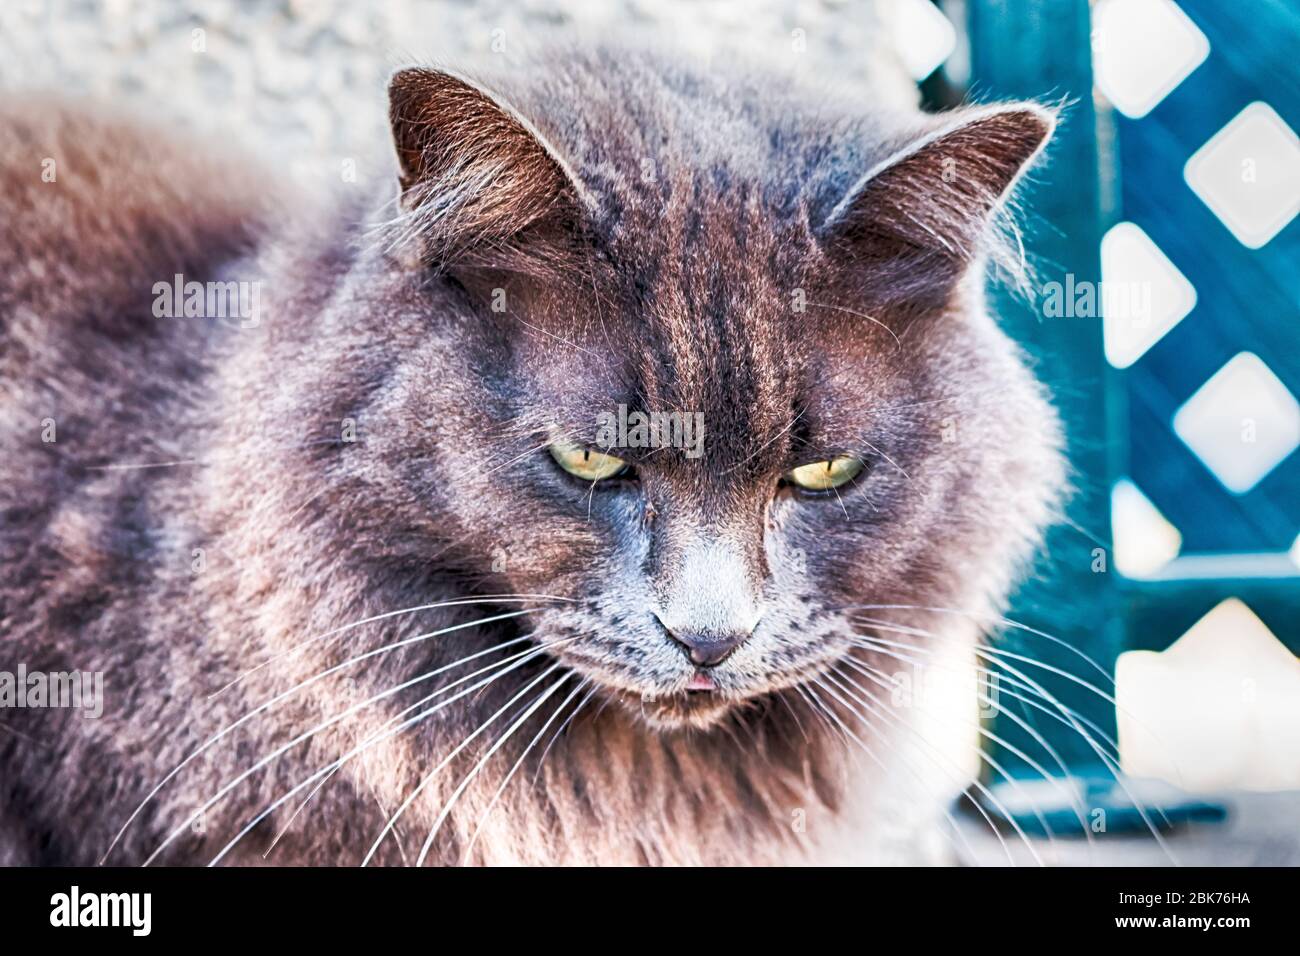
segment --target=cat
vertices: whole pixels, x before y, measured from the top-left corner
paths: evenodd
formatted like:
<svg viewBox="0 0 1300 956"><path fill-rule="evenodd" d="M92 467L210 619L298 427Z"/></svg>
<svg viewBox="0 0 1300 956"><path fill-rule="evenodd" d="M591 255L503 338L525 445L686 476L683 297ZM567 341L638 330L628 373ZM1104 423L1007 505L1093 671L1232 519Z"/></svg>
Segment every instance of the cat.
<svg viewBox="0 0 1300 956"><path fill-rule="evenodd" d="M837 90L737 63L706 67L660 50L558 48L492 77L416 65L396 71L388 89L393 154L383 174L329 193L283 185L273 166L110 108L10 95L0 111L0 629L0 671L102 673L103 716L33 706L0 711L0 861L9 864L638 864L937 863L954 856L946 805L978 769L974 645L1040 543L1065 483L1060 426L1046 393L984 303L985 272L1007 249L1000 224L1016 185L1052 136L1055 112L1031 101L928 114L871 90ZM689 449L666 427L629 438L631 414L699 420ZM623 426L597 445L599 424L621 414Z"/></svg>

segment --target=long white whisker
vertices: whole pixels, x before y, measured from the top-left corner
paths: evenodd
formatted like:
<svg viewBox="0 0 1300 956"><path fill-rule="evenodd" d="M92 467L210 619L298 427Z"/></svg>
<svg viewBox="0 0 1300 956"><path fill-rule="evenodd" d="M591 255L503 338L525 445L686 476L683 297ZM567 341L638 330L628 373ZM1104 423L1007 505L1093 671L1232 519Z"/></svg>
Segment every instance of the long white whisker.
<svg viewBox="0 0 1300 956"><path fill-rule="evenodd" d="M535 686L563 665L557 662L528 683L468 736L430 771L409 794L383 828L361 863L362 868L367 866L387 834L437 773L484 731L505 711ZM417 860L417 866L421 866L427 845Z"/></svg>
<svg viewBox="0 0 1300 956"><path fill-rule="evenodd" d="M813 711L827 721L833 721L832 731L837 728L847 742L851 740L887 775L890 771L884 762L858 735L853 733L826 703L822 701L813 688L801 685L796 688L812 705ZM944 831L950 843L956 850L956 837L965 845L969 858L975 858L974 851L949 811L944 807L942 812L951 829L951 833ZM904 766L918 783L924 785L924 781L918 771L909 763L905 761ZM818 684L829 692L834 693L818 680ZM862 720L869 728L873 725L868 721ZM1012 859L1008 850L1008 860ZM990 819L989 826L993 826Z"/></svg>
<svg viewBox="0 0 1300 956"><path fill-rule="evenodd" d="M976 662L976 666L980 673L997 677L997 692L1011 697L1030 707L1034 708L1053 720L1074 731L1070 721L1057 712L1033 699L1017 692L1016 688L1034 692L1025 683L1010 675ZM889 659L902 663L945 666L934 661L923 661L913 657L896 653L893 648L904 648L910 652L933 656L929 649L888 641L875 637L868 637L854 643ZM1094 736L1111 748L1112 756L1118 758L1118 743L1094 721L1070 707L1062 706L1063 710L1090 730ZM1011 712L1003 708L998 709L1014 720ZM1032 732L1033 727L1025 727Z"/></svg>
<svg viewBox="0 0 1300 956"><path fill-rule="evenodd" d="M1050 701L1059 713L1052 711L1021 695L1004 689L1003 691L1057 719L1077 732L1094 748L1098 745L1076 722L1087 724L1111 749L1118 759L1118 743L1092 720L1057 701ZM979 644L975 653L995 667L979 666L985 673L997 675L1001 681L1032 691L1044 700L1048 699L1035 686L1002 672L1015 670L998 655L997 649ZM856 642L860 645L879 650L884 647L899 648L915 653L930 654L928 650L909 644L895 642L876 636L867 636ZM868 625L875 630L882 630L901 634L942 639L946 636L872 622ZM866 646L863 641L873 642Z"/></svg>
<svg viewBox="0 0 1300 956"><path fill-rule="evenodd" d="M386 697L474 659L515 644L529 640L530 635L525 635L461 658L454 662L418 676L378 694L357 706L358 708L370 705ZM292 826L298 816L332 777L337 768L324 777L296 809L284 826L277 834L262 856L266 858ZM512 657L508 657L471 673L446 687L452 687L463 681L527 654L533 653L535 649L530 648ZM385 724L392 724L404 714L437 695L436 693L425 697L387 720ZM349 716L349 712L344 712L339 719Z"/></svg>
<svg viewBox="0 0 1300 956"><path fill-rule="evenodd" d="M970 744L978 759L985 763L1023 796L1024 792L1018 781L1009 774L1004 767L982 748L977 744ZM863 687L846 675L840 674L841 680L855 688L867 697L871 701L887 710L879 699L867 689ZM876 714L883 719L888 719L885 714L879 714L870 702L859 697L847 688L840 684L843 690L869 710L872 714ZM1043 816L1036 806L1030 808L1043 827L1050 841L1054 841L1054 837ZM905 729L921 741L921 735L916 733L901 720L894 720L891 724ZM1050 776L1030 760L1033 766L1043 775L1044 779L1051 780ZM1029 846L1028 836L1022 833L1021 836L1027 847ZM972 722L981 733L985 733L984 729L979 727L977 722ZM1001 807L1005 815L1005 807Z"/></svg>
<svg viewBox="0 0 1300 956"><path fill-rule="evenodd" d="M994 742L1021 759L1050 783L1054 783L1061 792L1069 795L1060 778L1055 778L1033 758L1023 751L985 727L977 719L962 722L975 728L978 734ZM1008 773L993 757L977 745L973 745L979 759L985 762L1022 796L1026 795L1017 778ZM846 657L844 663L876 682L885 689L893 689L882 672ZM1035 737L1053 758L1063 775L1068 776L1068 770L1052 748L1031 728L1026 725L1025 729ZM1031 805L1031 809L1050 841L1054 841L1054 834L1036 805ZM1071 804L1089 842L1093 841L1082 812L1072 800ZM876 696L844 674L845 679L872 700L881 703ZM979 695L982 701L998 706L986 695Z"/></svg>
<svg viewBox="0 0 1300 956"><path fill-rule="evenodd" d="M296 819L340 769L341 765L335 767L320 780L304 800L299 804L263 854L266 859L291 828ZM512 657L508 657L467 675L467 679L526 655L535 653L535 649L531 648ZM433 698L437 694L431 694L385 721L384 726L389 726L396 722L404 714ZM385 692L381 696L386 696L432 676L438 672L431 672L415 678ZM471 656L477 657L506 646L528 640L528 637L522 637ZM456 664L464 663L468 658L464 658ZM366 704L374 702L377 698L373 698ZM457 685L453 683L449 687Z"/></svg>
<svg viewBox="0 0 1300 956"><path fill-rule="evenodd" d="M528 603L544 600L571 601L571 599L552 595L513 594L496 596L491 595L472 598L462 598L416 606L372 616L309 638L279 653L242 673L209 695L209 699L215 698L248 677L282 658L295 654L305 647L319 641L338 636L361 626L421 611L442 608L486 604L513 603Z"/></svg>
<svg viewBox="0 0 1300 956"><path fill-rule="evenodd" d="M1040 684L996 654L993 649L976 644L975 653L1005 669L1029 685L1044 699L1060 710L1067 718L1075 729L1114 776L1116 784L1126 796L1150 831L1153 838L1172 862L1177 862L1166 842L1139 801L1135 797L1124 781L1121 768L1070 716L1062 704ZM1078 679L1072 679L1113 702L1105 693ZM941 640L946 636L922 631L920 636ZM1022 659L1028 663L1046 667L1039 662L1014 654L1015 659ZM1074 677L1061 670L1061 676ZM1048 666L1048 670L1055 672L1060 670Z"/></svg>
<svg viewBox="0 0 1300 956"><path fill-rule="evenodd" d="M836 609L840 610L911 610L960 616L977 621L990 622L1009 627L1021 632L1045 639L1067 650L1087 663L1114 687L1114 677L1098 662L1079 648L1060 638L1003 616L994 614L981 614L957 609L908 605L855 605Z"/></svg>
<svg viewBox="0 0 1300 956"><path fill-rule="evenodd" d="M981 649L980 653L994 655L998 658L1005 658L1022 662L1069 680L1101 698L1121 712L1125 712L1119 706L1115 698L1097 686L1067 671L1033 658L980 642L977 646ZM900 633L926 637L945 637L931 632L896 624L892 622L884 622L869 618L856 618L861 622L873 627L891 628Z"/></svg>
<svg viewBox="0 0 1300 956"><path fill-rule="evenodd" d="M479 818L460 860L462 866L467 862L489 816L499 801L511 780L520 768L529 754L549 728L573 699L591 682L585 677L556 708L522 752L502 781ZM541 757L544 761L545 752Z"/></svg>
<svg viewBox="0 0 1300 956"><path fill-rule="evenodd" d="M381 692L357 704L317 725L270 754L224 788L207 804L196 813L201 815L210 805L252 773L297 744L360 710L413 685L427 680L454 667L459 666L469 659L480 657L509 645L527 641L528 637L524 636L475 654L451 664L427 672ZM504 664L537 655L539 649L530 647L500 661L496 661L440 688L400 712L398 716L418 707L456 686L481 674L499 668ZM284 828L279 832L264 855L268 855L283 837L298 814L328 779L327 774L321 783L295 812ZM385 725L394 721L391 717Z"/></svg>
<svg viewBox="0 0 1300 956"><path fill-rule="evenodd" d="M990 828L999 840L1008 859L1013 867L1015 864L1015 859L1001 834L991 820L978 804L974 804L981 812L984 816ZM858 711L849 704L833 689L818 679L817 683L830 694L843 706L857 715ZM961 783L941 764L935 759L935 764L942 771L952 779L954 783ZM959 832L957 825L945 807L944 812L953 828ZM1022 833L1022 837L1028 847L1028 842ZM913 735L919 740L924 740L918 735ZM977 781L973 781L975 786L981 786ZM837 724L839 722L838 717L836 717ZM861 720L862 715L858 714ZM1034 853L1031 847L1030 852ZM857 739L856 734L853 739ZM1041 866L1042 861L1038 861Z"/></svg>
<svg viewBox="0 0 1300 956"><path fill-rule="evenodd" d="M209 738L201 745L189 754L152 789L130 815L113 838L100 861L100 866L104 863L127 829L154 797L187 766L229 734L250 720L308 686L342 669L368 658L407 644L429 639L457 630L523 615L530 612L525 610L453 626L400 641L355 657L303 681L247 713Z"/></svg>
<svg viewBox="0 0 1300 956"><path fill-rule="evenodd" d="M577 706L561 724L548 742L539 759L537 768L530 782L529 787L535 787L547 757L558 740L562 737L577 715L590 701L599 690L594 684Z"/></svg>
<svg viewBox="0 0 1300 956"><path fill-rule="evenodd" d="M572 673L566 673L545 691L521 713L479 759L448 798L433 825L422 847L416 862L417 867L422 866L440 829L460 797L492 757L545 702L556 691L569 679Z"/></svg>
<svg viewBox="0 0 1300 956"><path fill-rule="evenodd" d="M444 701L419 713L396 726L373 734L344 755L320 768L265 808L238 833L207 865L214 866L249 832L263 819L320 777L345 764L368 748L417 724L474 691L498 679L544 653L551 648L577 639L569 638L526 651L506 667L461 691ZM423 704L475 675L471 674L439 689L401 712L405 713ZM189 826L197 814L178 829L182 830ZM150 859L163 850L161 846ZM173 839L178 833L173 833L168 839ZM492 668L505 662L498 662Z"/></svg>

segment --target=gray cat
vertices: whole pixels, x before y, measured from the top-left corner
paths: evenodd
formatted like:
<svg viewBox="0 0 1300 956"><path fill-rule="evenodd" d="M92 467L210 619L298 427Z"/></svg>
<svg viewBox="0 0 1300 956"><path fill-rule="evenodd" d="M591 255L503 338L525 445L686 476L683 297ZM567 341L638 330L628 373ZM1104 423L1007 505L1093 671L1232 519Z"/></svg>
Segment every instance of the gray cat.
<svg viewBox="0 0 1300 956"><path fill-rule="evenodd" d="M705 70L655 52L554 52L488 82L436 69L401 69L390 82L393 174L380 188L301 196L235 153L93 107L10 97L0 118L0 672L102 675L102 716L45 701L0 709L0 861L7 863L498 863L703 864L939 861L948 851L942 808L975 770L974 642L1048 525L1064 476L1057 419L1018 351L984 309L985 264L1005 253L995 219L1054 129L1052 112L1033 104L984 106L941 115L738 67Z"/></svg>

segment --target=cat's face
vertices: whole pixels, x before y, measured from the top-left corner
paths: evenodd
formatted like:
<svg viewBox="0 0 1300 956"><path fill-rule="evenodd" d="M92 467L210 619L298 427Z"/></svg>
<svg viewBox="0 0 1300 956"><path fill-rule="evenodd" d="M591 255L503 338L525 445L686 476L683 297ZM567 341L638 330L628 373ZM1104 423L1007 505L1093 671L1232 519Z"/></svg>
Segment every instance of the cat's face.
<svg viewBox="0 0 1300 956"><path fill-rule="evenodd" d="M851 648L854 609L862 604L959 607L997 593L1038 526L1057 474L1052 415L1012 349L959 285L968 260L916 242L917 200L904 192L942 157L922 156L922 166L848 183L847 203L830 212L805 202L766 203L762 184L725 171L665 165L658 177L582 199L619 215L583 223L583 203L532 194L529 188L572 190L579 170L535 167L496 203L460 211L481 223L506 214L531 248L496 250L503 258L448 269L455 281L432 280L431 304L457 312L455 359L415 352L384 399L381 415L436 423L437 439L421 478L456 531L453 554L484 592L550 596L528 616L528 630L561 661L656 727L709 726L731 711L816 678ZM969 216L981 220L1047 132L1036 126L970 197ZM413 209L431 199L418 191L424 163L455 149L455 142L404 144L397 128ZM962 243L965 224L946 207L921 229ZM502 162L546 164L552 145L528 153L529 140L512 144ZM443 87L422 74L409 95L428 98ZM472 240L455 234L440 250L468 248ZM437 376L437 389L420 388L421 376Z"/></svg>
<svg viewBox="0 0 1300 956"><path fill-rule="evenodd" d="M474 559L493 583L486 590L567 597L530 618L537 636L560 643L553 653L653 724L706 726L732 708L811 679L850 649L852 606L866 603L968 606L980 589L982 566L1010 560L1001 496L1036 479L1034 451L1016 448L1029 430L1006 415L1009 395L1022 399L1016 414L1032 421L1048 417L991 328L957 313L899 320L896 336L852 314L857 300L812 236L785 233L777 257L774 223L758 224L739 255L735 212L722 204L704 227L712 258L663 252L650 280L627 282L634 266L612 259L596 269L604 316L589 293L518 283L506 290L517 312L497 323L499 338L479 354L461 395L486 413L455 441L486 455L469 483L457 459L445 476L465 526L483 528ZM666 413L660 442L634 433L639 413ZM846 460L821 488L795 469Z"/></svg>

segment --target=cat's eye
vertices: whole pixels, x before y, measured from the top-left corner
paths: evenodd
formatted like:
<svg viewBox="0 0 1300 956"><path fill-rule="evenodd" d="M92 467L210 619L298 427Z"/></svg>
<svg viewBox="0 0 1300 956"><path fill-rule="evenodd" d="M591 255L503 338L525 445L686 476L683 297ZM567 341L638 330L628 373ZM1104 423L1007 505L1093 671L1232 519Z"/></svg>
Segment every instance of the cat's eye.
<svg viewBox="0 0 1300 956"><path fill-rule="evenodd" d="M552 457L559 466L570 474L585 481L596 482L617 477L628 472L630 466L622 459L587 447L566 442L560 441L551 444L548 449Z"/></svg>
<svg viewBox="0 0 1300 956"><path fill-rule="evenodd" d="M863 471L864 465L862 459L852 456L839 456L832 459L814 462L799 466L786 473L784 478L787 482L807 491L827 491L841 486L851 481Z"/></svg>

